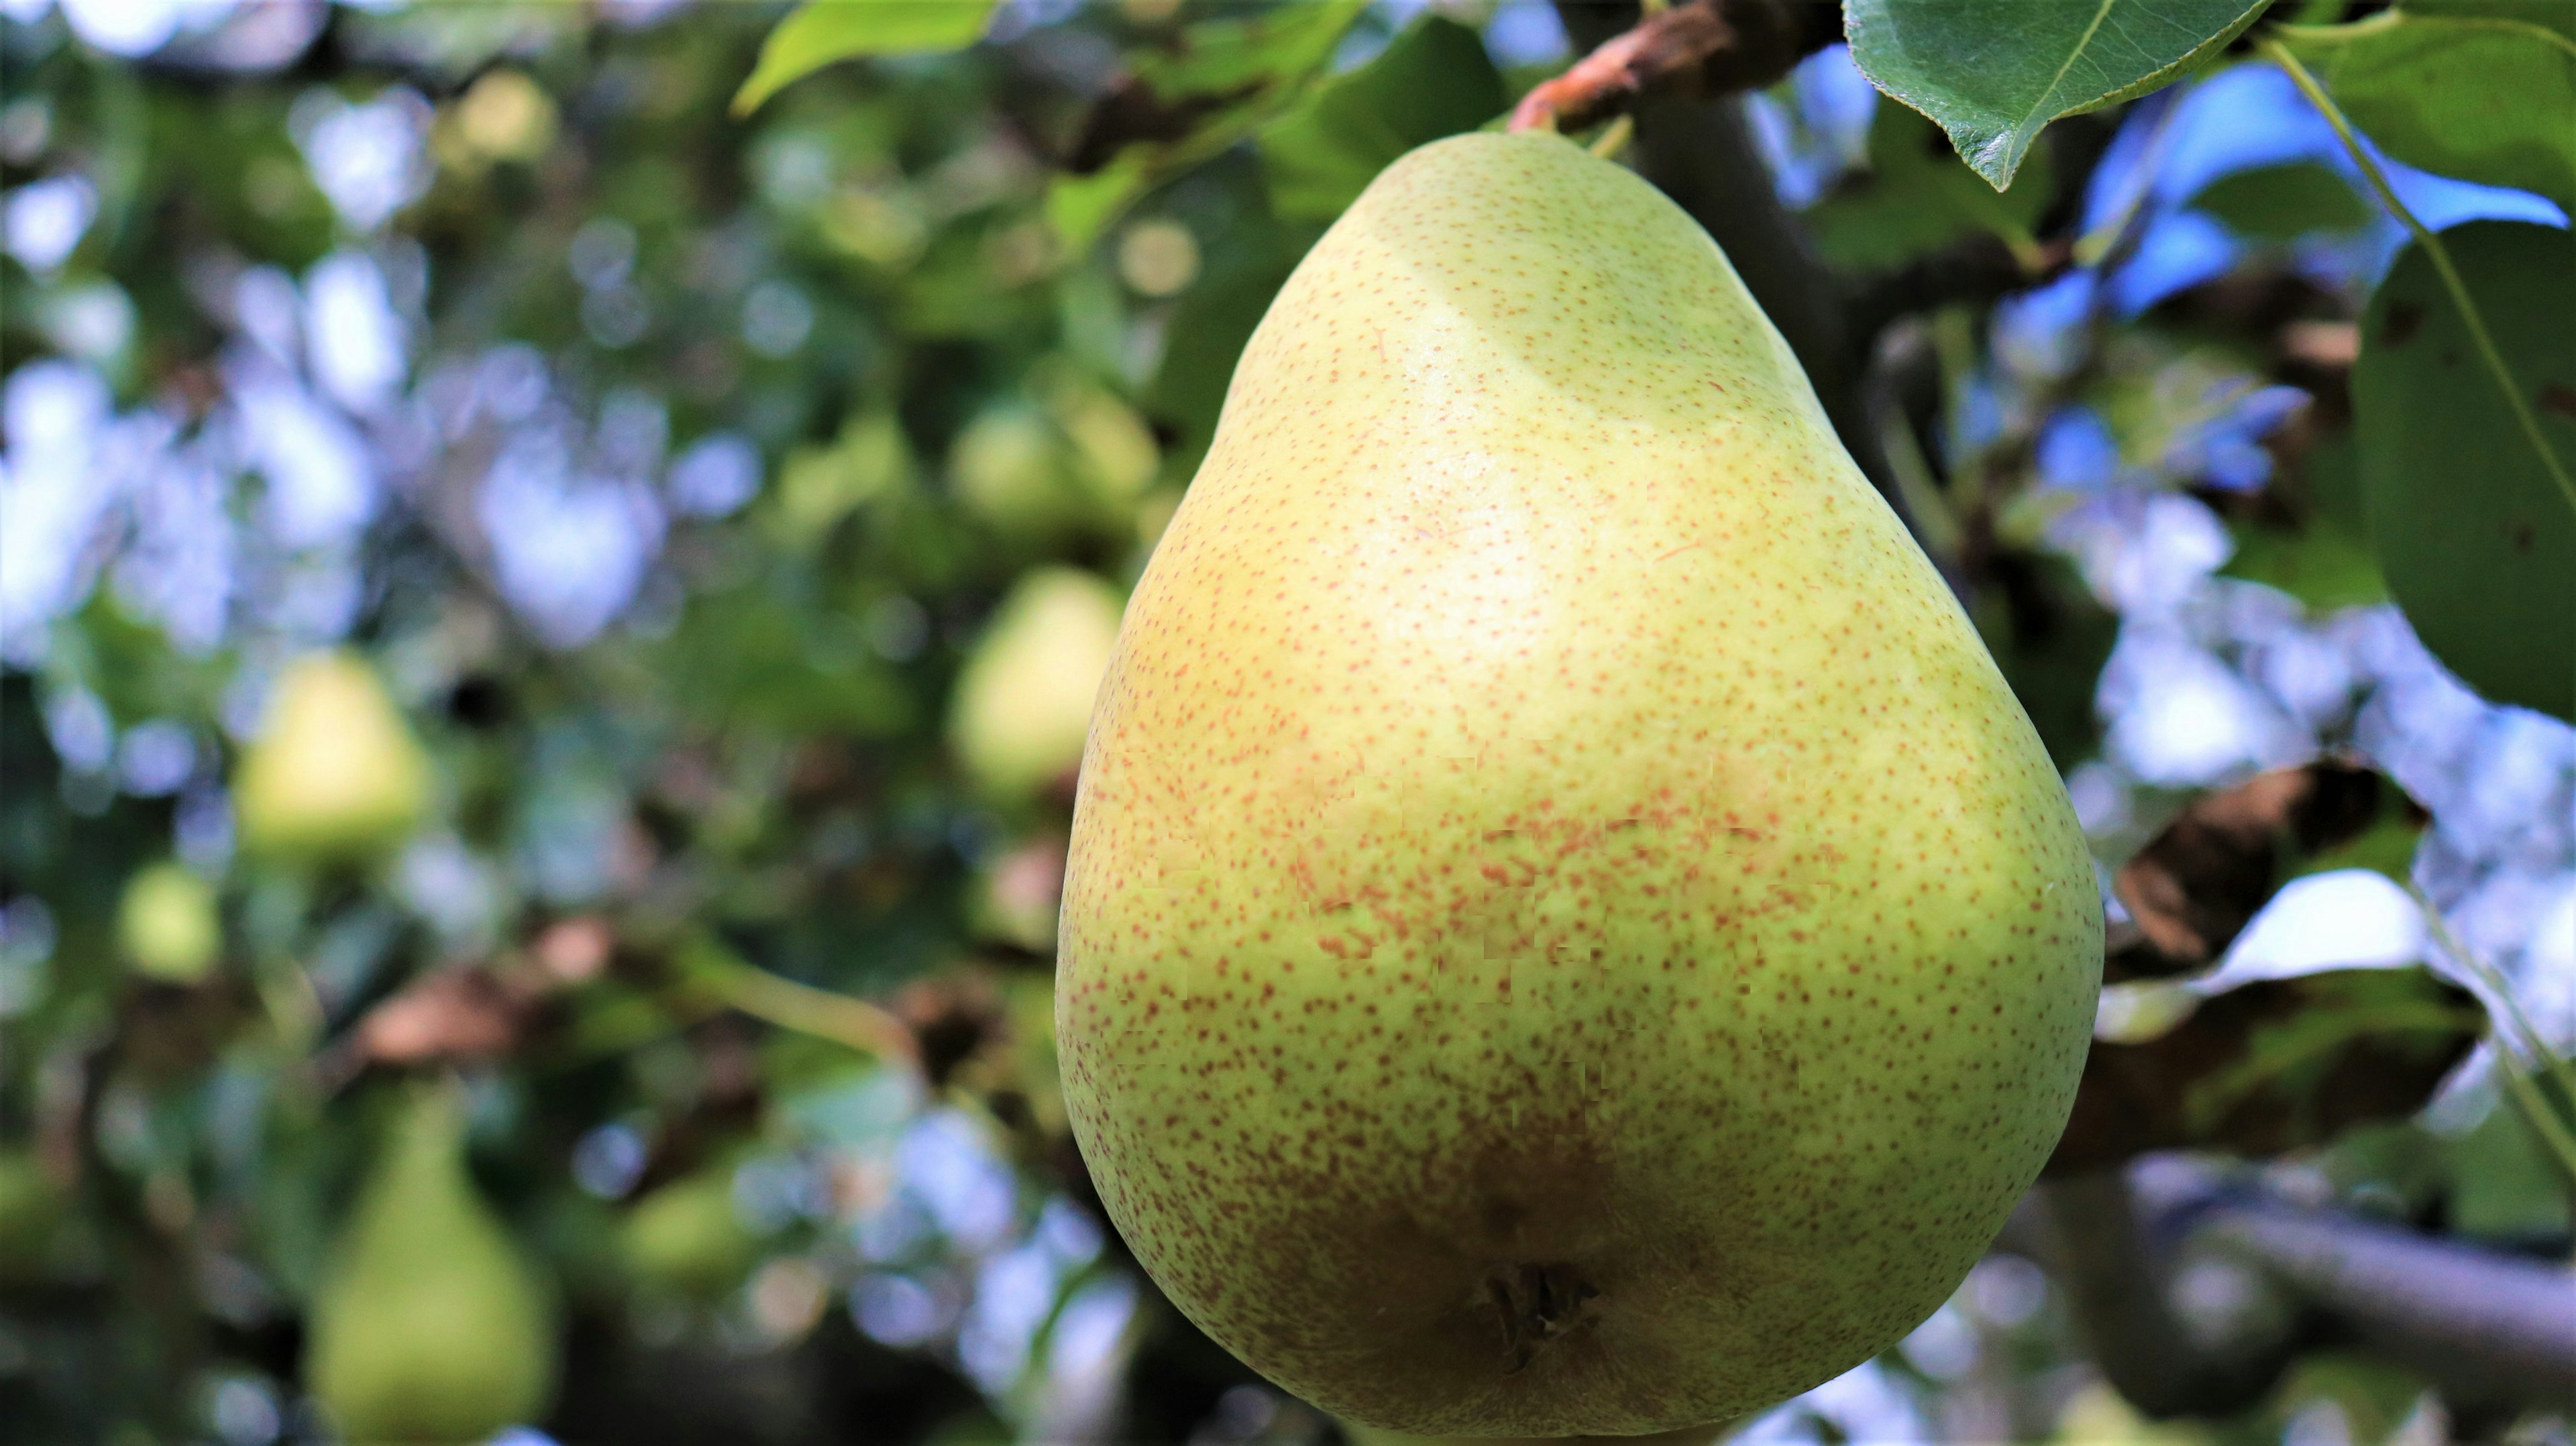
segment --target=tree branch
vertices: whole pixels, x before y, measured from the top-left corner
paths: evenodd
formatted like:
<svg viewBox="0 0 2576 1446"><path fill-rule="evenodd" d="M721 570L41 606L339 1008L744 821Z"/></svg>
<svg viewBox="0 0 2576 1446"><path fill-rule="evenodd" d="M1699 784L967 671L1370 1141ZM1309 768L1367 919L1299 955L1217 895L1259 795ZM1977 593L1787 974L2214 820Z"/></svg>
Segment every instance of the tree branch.
<svg viewBox="0 0 2576 1446"><path fill-rule="evenodd" d="M1586 22L1578 34L1576 5L1560 4L1569 34L1590 51L1563 73L1533 88L1512 111L1509 129L1580 130L1627 111L1642 94L1663 89L1703 97L1766 87L1782 78L1805 57L1842 38L1840 7L1829 0L1681 0L1604 39L1590 35L1601 27ZM1585 6L1586 12L1634 15L1629 6Z"/></svg>
<svg viewBox="0 0 2576 1446"><path fill-rule="evenodd" d="M2561 1406L2576 1395L2576 1276L2563 1266L2514 1257L2332 1211L2303 1208L2178 1157L2150 1157L2127 1170L2053 1180L2037 1192L2049 1229L2039 1232L2018 1216L2007 1245L2034 1255L2065 1288L2095 1362L2123 1396L2152 1416L2220 1415L2246 1408L2267 1392L2298 1348L2324 1339L2355 1342L2422 1375L2456 1408L2483 1409ZM2290 1314L2267 1318L2263 1302L2236 1302L2229 1319L2212 1323L2206 1302L2195 1312L2183 1260L2203 1268L2241 1262Z"/></svg>

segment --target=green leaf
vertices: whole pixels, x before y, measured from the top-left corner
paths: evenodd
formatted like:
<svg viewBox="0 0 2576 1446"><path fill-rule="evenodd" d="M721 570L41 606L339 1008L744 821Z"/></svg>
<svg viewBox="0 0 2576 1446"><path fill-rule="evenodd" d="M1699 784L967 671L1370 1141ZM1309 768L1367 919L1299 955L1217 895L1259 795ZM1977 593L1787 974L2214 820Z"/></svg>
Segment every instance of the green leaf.
<svg viewBox="0 0 2576 1446"><path fill-rule="evenodd" d="M1981 229L2020 247L2031 244L2033 229L2053 190L2051 175L2030 175L2000 193L1961 163L1938 127L1916 111L1897 105L1879 106L1868 139L1868 163L1806 213L1820 250L1830 265L1861 272L1891 268Z"/></svg>
<svg viewBox="0 0 2576 1446"><path fill-rule="evenodd" d="M731 110L738 117L750 114L781 88L825 66L845 59L959 49L976 42L983 31L997 0L810 0L769 32L753 72L734 97Z"/></svg>
<svg viewBox="0 0 2576 1446"><path fill-rule="evenodd" d="M1135 58L1132 72L1154 101L1173 111L1197 115L1197 122L1176 140L1134 142L1121 148L1103 168L1091 174L1060 176L1052 185L1046 206L1049 218L1069 252L1084 253L1143 195L1240 143L1305 90L1366 6L1366 0L1331 0L1241 20L1220 21L1190 28L1185 43Z"/></svg>
<svg viewBox="0 0 2576 1446"><path fill-rule="evenodd" d="M2464 180L2536 191L2564 204L2576 205L2576 38L2533 24L2506 18L2427 18L2413 13L2385 12L2352 25L2319 28L2283 27L2280 39L2315 73L2350 119L2388 154L2412 166Z"/></svg>
<svg viewBox="0 0 2576 1446"><path fill-rule="evenodd" d="M2008 185L2038 132L2051 120L2153 91L2215 53L2253 21L2269 0L1850 0L1845 9L1853 59L1879 89L1938 121L1969 165L1999 191Z"/></svg>
<svg viewBox="0 0 2576 1446"><path fill-rule="evenodd" d="M1474 29L1433 13L1417 20L1372 61L1317 88L1260 133L1259 141L1274 210L1283 219L1327 222L1339 215L1387 164L1419 145L1478 127L1509 104L1500 78Z"/></svg>
<svg viewBox="0 0 2576 1446"><path fill-rule="evenodd" d="M2434 18L2486 18L2514 20L2550 30L2576 41L2576 5L2564 0L2406 0L2399 8L2407 15Z"/></svg>
<svg viewBox="0 0 2576 1446"><path fill-rule="evenodd" d="M2257 241L2287 241L2313 233L2354 231L2368 224L2377 213L2343 177L2327 166L2309 160L2231 172L2202 189L2189 206L2213 217L2240 236Z"/></svg>
<svg viewBox="0 0 2576 1446"><path fill-rule="evenodd" d="M2373 541L2390 589L2429 650L2470 685L2492 699L2576 719L2576 513L2545 467L2479 354L2470 333L2423 248L2410 245L2375 293L2366 314L2353 384L2363 497ZM2453 229L2442 237L2519 390L2563 469L2576 466L2576 277L2576 236L2526 223L2480 222Z"/></svg>
<svg viewBox="0 0 2576 1446"><path fill-rule="evenodd" d="M2236 549L2221 574L2263 584L2295 597L2311 611L2324 612L2385 601L2388 594L2375 559L2366 540L2320 519L2312 519L2298 530L2248 524L2234 528Z"/></svg>

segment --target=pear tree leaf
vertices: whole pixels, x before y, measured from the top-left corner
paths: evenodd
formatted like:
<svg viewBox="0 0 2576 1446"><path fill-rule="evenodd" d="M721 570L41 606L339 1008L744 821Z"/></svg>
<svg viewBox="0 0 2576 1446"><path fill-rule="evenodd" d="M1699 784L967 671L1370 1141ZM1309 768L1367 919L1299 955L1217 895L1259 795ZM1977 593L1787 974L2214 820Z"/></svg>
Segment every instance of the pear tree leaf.
<svg viewBox="0 0 2576 1446"><path fill-rule="evenodd" d="M2257 981L2209 997L2160 1036L2134 1042L2095 1041L2086 1062L2072 1118L2044 1173L2062 1175L2104 1169L2149 1151L2216 1148L2259 1158L2326 1142L2353 1125L2403 1118L2418 1111L2484 1032L2485 1020L2472 995L2420 967L2348 969Z"/></svg>
<svg viewBox="0 0 2576 1446"><path fill-rule="evenodd" d="M2254 241L2285 241L2320 232L2351 232L2366 226L2378 212L2334 169L2309 160L2233 171L2204 187L2189 203L2191 208L2212 216L2238 235Z"/></svg>
<svg viewBox="0 0 2576 1446"><path fill-rule="evenodd" d="M2316 75L2350 119L2388 154L2414 167L2470 181L2529 190L2576 208L2576 74L2576 37L2524 21L2490 16L2459 17L2449 9L2427 17L2409 8L2340 27L2282 27L2281 39Z"/></svg>
<svg viewBox="0 0 2576 1446"><path fill-rule="evenodd" d="M1338 216L1385 166L1420 144L1479 127L1509 104L1503 84L1476 31L1445 16L1428 13L1406 29L1369 63L1315 88L1262 130L1259 141L1274 211L1285 220L1328 221Z"/></svg>
<svg viewBox="0 0 2576 1446"><path fill-rule="evenodd" d="M998 0L809 0L769 32L753 71L732 100L733 115L749 115L781 88L834 62L861 57L956 50L972 44L980 37Z"/></svg>
<svg viewBox="0 0 2576 1446"><path fill-rule="evenodd" d="M2214 965L2283 884L2315 867L2373 866L2388 848L2377 840L2368 860L2344 852L2391 820L2419 832L2426 815L2402 790L2370 769L2327 758L2298 767L2266 772L2233 787L2202 794L2114 873L2113 890L2132 918L2108 944L2106 982L2176 976Z"/></svg>
<svg viewBox="0 0 2576 1446"><path fill-rule="evenodd" d="M2412 245L2397 259L2366 310L2353 383L2362 493L2373 544L2391 592L2429 650L2464 681L2490 698L2576 719L2576 512L2505 399L2428 255ZM2480 222L2451 229L2442 238L2520 393L2562 469L2576 472L2576 329L2576 236L2528 223Z"/></svg>
<svg viewBox="0 0 2576 1446"><path fill-rule="evenodd" d="M1131 206L1149 192L1241 143L1306 91L1366 7L1366 0L1331 0L1242 19L1223 20L1192 27L1183 44L1133 57L1130 76L1096 110L1075 150L1082 159L1074 172L1057 177L1047 198L1047 215L1069 253L1085 253Z"/></svg>
<svg viewBox="0 0 2576 1446"><path fill-rule="evenodd" d="M2033 229L2052 195L2053 176L2029 175L2000 193L1961 163L1937 125L1906 106L1878 106L1868 136L1866 169L1857 169L1806 214L1824 258L1837 268L1860 271L1890 269L1979 230L1992 233L2019 247L2031 245Z"/></svg>
<svg viewBox="0 0 2576 1446"><path fill-rule="evenodd" d="M1877 88L1939 122L1964 160L1998 191L2008 187L2038 132L2051 120L2145 94L2179 77L2227 45L2259 15L2269 0L1923 0L1847 0L1846 20L1853 59Z"/></svg>

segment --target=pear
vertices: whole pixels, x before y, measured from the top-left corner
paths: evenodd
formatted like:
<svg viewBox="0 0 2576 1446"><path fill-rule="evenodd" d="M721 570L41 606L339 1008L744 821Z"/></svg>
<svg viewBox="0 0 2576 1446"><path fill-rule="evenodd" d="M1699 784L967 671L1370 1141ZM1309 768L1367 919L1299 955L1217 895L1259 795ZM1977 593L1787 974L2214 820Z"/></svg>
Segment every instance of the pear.
<svg viewBox="0 0 2576 1446"><path fill-rule="evenodd" d="M286 860L364 859L402 841L416 827L428 803L429 761L370 664L352 653L328 652L305 655L285 669L259 734L251 743L233 782L242 843L253 852Z"/></svg>
<svg viewBox="0 0 2576 1446"><path fill-rule="evenodd" d="M1114 589L1093 574L1066 567L1045 567L1026 572L1004 599L959 676L949 726L951 744L977 790L998 801L1024 801L1073 771L1080 761L1093 702L1116 639L1122 603Z"/></svg>
<svg viewBox="0 0 2576 1446"><path fill-rule="evenodd" d="M452 1090L427 1087L412 1097L360 1193L312 1309L305 1364L306 1385L351 1443L475 1442L543 1412L553 1387L555 1344L548 1291L466 1173L462 1120Z"/></svg>
<svg viewBox="0 0 2576 1446"><path fill-rule="evenodd" d="M1244 350L1209 454L1135 591L1090 731L1070 847L1056 1002L1067 1111L1109 1216L1157 1284L1210 1336L1281 1387L1346 1420L1428 1436L1640 1435L1744 1415L1820 1384L1893 1344L1948 1297L2037 1174L2067 1120L2095 1012L2102 920L2087 848L2050 760L1964 612L1838 443L1791 353L1707 235L1639 178L1555 136L1475 134L1429 144L1390 166L1302 261Z"/></svg>
<svg viewBox="0 0 2576 1446"><path fill-rule="evenodd" d="M664 1290L700 1301L717 1299L738 1284L755 1260L760 1243L740 1218L734 1202L732 1169L713 1168L659 1187L632 1206L622 1235L627 1262L639 1277Z"/></svg>
<svg viewBox="0 0 2576 1446"><path fill-rule="evenodd" d="M202 877L179 863L163 862L141 869L127 882L118 910L118 945L125 958L143 975L165 983L192 984L203 980L212 969L221 951L221 929L214 888Z"/></svg>

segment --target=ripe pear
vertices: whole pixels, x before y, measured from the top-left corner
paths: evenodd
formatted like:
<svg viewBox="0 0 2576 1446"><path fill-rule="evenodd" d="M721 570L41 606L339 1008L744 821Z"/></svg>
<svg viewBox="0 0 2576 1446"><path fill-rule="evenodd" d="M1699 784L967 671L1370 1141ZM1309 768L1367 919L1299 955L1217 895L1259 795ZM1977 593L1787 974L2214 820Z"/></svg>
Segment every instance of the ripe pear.
<svg viewBox="0 0 2576 1446"><path fill-rule="evenodd" d="M504 1427L533 1420L547 1405L554 1379L555 1343L548 1291L466 1173L462 1120L452 1091L426 1088L413 1097L364 1185L313 1307L305 1363L306 1385L351 1443L478 1442Z"/></svg>
<svg viewBox="0 0 2576 1446"><path fill-rule="evenodd" d="M166 983L190 984L202 981L212 969L221 951L221 928L214 888L201 876L177 862L163 862L141 869L127 882L118 911L118 945L125 958L144 976Z"/></svg>
<svg viewBox="0 0 2576 1446"><path fill-rule="evenodd" d="M1109 1214L1151 1276L1195 1323L1263 1375L1336 1416L1417 1435L1639 1435L1741 1416L1822 1383L1894 1343L1948 1297L2036 1175L2067 1120L2095 1012L2102 920L2085 843L2048 756L1963 611L1840 446L1795 359L1707 235L1639 178L1555 136L1474 134L1426 145L1387 169L1300 264L1245 348L1210 452L1136 590L1093 721L1072 834L1056 1001L1068 1112Z"/></svg>
<svg viewBox="0 0 2576 1446"><path fill-rule="evenodd" d="M1025 573L1005 598L959 676L949 726L951 745L978 790L999 801L1023 801L1073 771L1080 762L1093 702L1116 639L1122 603L1115 590L1095 575L1066 567L1044 567Z"/></svg>
<svg viewBox="0 0 2576 1446"><path fill-rule="evenodd" d="M400 842L415 828L428 805L430 762L370 664L351 653L327 652L308 655L290 665L279 680L268 713L236 773L234 796L242 843L253 852L288 860L362 859Z"/></svg>

